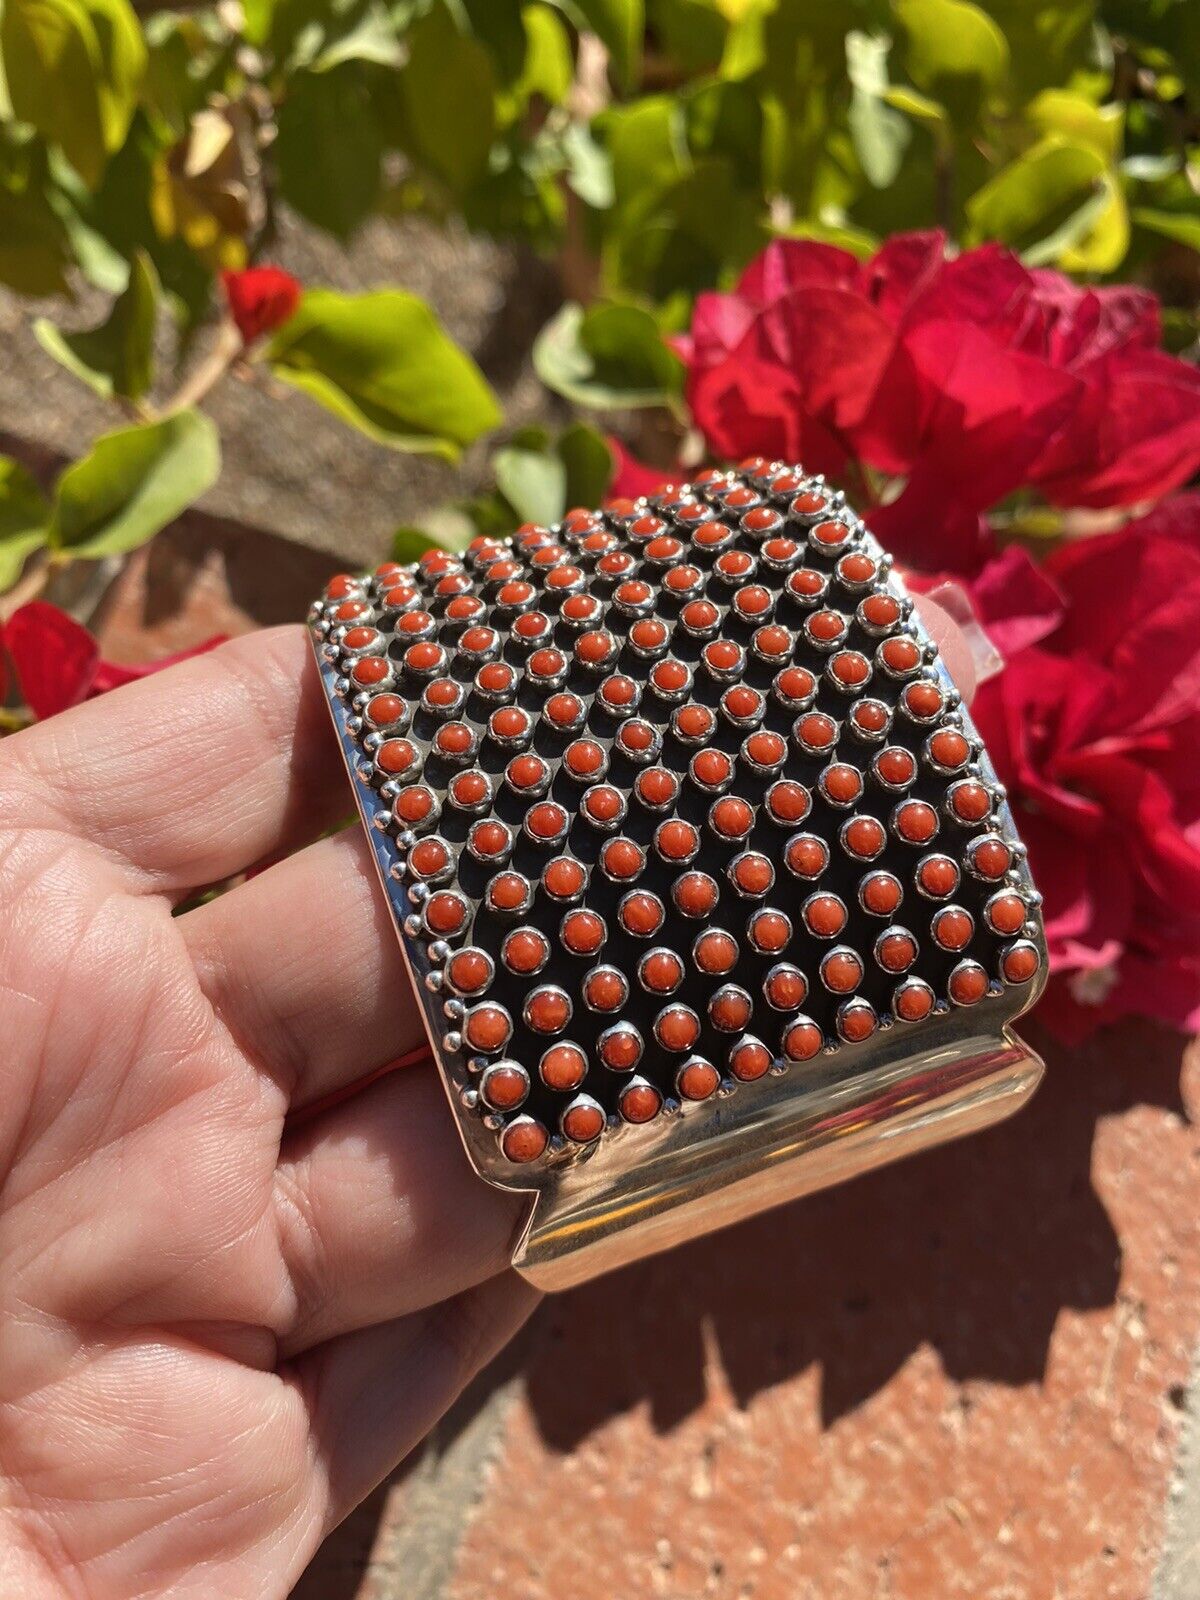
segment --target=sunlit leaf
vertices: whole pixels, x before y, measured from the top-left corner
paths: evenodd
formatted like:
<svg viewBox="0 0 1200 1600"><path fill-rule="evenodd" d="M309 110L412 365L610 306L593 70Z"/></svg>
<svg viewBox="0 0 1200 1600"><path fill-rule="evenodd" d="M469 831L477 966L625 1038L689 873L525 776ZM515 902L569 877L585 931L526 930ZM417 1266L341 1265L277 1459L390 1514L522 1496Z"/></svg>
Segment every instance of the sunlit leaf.
<svg viewBox="0 0 1200 1600"><path fill-rule="evenodd" d="M108 156L122 145L134 111L147 57L141 31L128 0L6 0L0 20L0 44L13 115L33 125L48 141L60 145L85 182L92 188L98 183Z"/></svg>
<svg viewBox="0 0 1200 1600"><path fill-rule="evenodd" d="M38 318L33 325L33 333L46 352L74 375L104 397L140 398L151 385L153 369L153 344L158 282L152 263L143 251L136 253L125 290L116 298L106 320L96 328L71 332L61 330L47 318Z"/></svg>
<svg viewBox="0 0 1200 1600"><path fill-rule="evenodd" d="M587 309L568 302L538 335L533 352L534 366L545 385L578 404L595 408L663 405L674 401L681 389L683 365L664 342L654 318L644 307L621 303L599 303Z"/></svg>
<svg viewBox="0 0 1200 1600"><path fill-rule="evenodd" d="M20 464L8 457L0 457L0 593L7 591L16 582L29 555L46 544L50 507L32 475Z"/></svg>
<svg viewBox="0 0 1200 1600"><path fill-rule="evenodd" d="M221 465L217 431L210 419L195 411L184 411L150 424L119 430L97 439L90 452L66 470L57 483L49 535L49 544L77 556L92 558L126 552L140 546L175 519L216 481Z"/></svg>
<svg viewBox="0 0 1200 1600"><path fill-rule="evenodd" d="M461 448L497 424L501 415L497 400L473 360L451 340L427 305L418 296L394 290L348 296L331 290L309 290L297 311L272 341L267 354L276 374L366 434L398 449L434 452L453 459Z"/></svg>

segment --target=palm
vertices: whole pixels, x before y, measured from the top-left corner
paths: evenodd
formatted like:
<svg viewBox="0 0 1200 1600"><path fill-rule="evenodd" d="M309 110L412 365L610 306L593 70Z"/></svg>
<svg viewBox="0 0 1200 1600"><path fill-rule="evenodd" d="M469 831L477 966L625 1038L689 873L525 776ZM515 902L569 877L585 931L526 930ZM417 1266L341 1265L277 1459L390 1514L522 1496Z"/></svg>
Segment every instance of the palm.
<svg viewBox="0 0 1200 1600"><path fill-rule="evenodd" d="M530 1297L502 1266L514 1211L468 1174L431 1072L401 1070L295 1126L288 1115L362 1079L415 1042L420 1027L357 832L318 842L207 906L174 916L174 899L316 833L344 803L344 788L298 629L241 643L6 742L0 750L0 975L6 1043L0 1123L0 1580L0 1591L37 1596L284 1595L324 1532L417 1440L474 1369L520 1321Z"/></svg>

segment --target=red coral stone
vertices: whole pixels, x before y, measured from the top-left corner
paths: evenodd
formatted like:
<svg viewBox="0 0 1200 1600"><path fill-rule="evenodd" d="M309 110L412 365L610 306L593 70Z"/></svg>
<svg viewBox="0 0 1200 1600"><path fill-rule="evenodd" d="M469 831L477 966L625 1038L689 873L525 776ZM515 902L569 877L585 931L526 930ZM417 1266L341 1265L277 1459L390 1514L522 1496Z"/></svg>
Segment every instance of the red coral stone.
<svg viewBox="0 0 1200 1600"><path fill-rule="evenodd" d="M949 801L951 809L956 818L962 822L972 824L981 822L990 814L992 805L990 794L984 785L970 780L962 780L949 791Z"/></svg>
<svg viewBox="0 0 1200 1600"><path fill-rule="evenodd" d="M525 821L526 830L533 838L543 841L551 841L563 836L567 829L569 819L563 807L554 802L544 801L533 806L527 814Z"/></svg>
<svg viewBox="0 0 1200 1600"><path fill-rule="evenodd" d="M545 1152L549 1139L548 1130L539 1122L532 1119L518 1119L505 1129L501 1139L501 1147L506 1158L517 1164L526 1164L537 1159Z"/></svg>
<svg viewBox="0 0 1200 1600"><path fill-rule="evenodd" d="M882 593L869 596L861 602L860 612L864 620L873 627L883 628L891 626L899 620L901 613L901 607L895 597L889 594Z"/></svg>
<svg viewBox="0 0 1200 1600"><path fill-rule="evenodd" d="M766 1047L756 1041L745 1041L734 1048L729 1055L729 1068L734 1077L743 1082L758 1080L768 1072L772 1063L772 1057Z"/></svg>
<svg viewBox="0 0 1200 1600"><path fill-rule="evenodd" d="M901 885L890 872L878 871L863 878L859 890L860 902L867 911L878 916L890 916L900 905L902 898Z"/></svg>
<svg viewBox="0 0 1200 1600"><path fill-rule="evenodd" d="M603 769L606 760L603 748L596 741L589 739L580 739L572 743L564 753L564 763L569 771L577 778L591 778Z"/></svg>
<svg viewBox="0 0 1200 1600"><path fill-rule="evenodd" d="M742 1032L748 1024L753 1011L749 996L742 990L732 985L717 991L709 1001L708 1012L712 1026L723 1032Z"/></svg>
<svg viewBox="0 0 1200 1600"><path fill-rule="evenodd" d="M512 1032L512 1023L507 1011L501 1006L486 1004L477 1007L468 1014L464 1031L467 1043L474 1051L493 1052L503 1048L508 1042Z"/></svg>
<svg viewBox="0 0 1200 1600"><path fill-rule="evenodd" d="M753 824L753 810L746 801L736 796L726 796L714 803L709 814L709 820L714 830L723 838L734 840L743 838L749 834Z"/></svg>
<svg viewBox="0 0 1200 1600"><path fill-rule="evenodd" d="M741 647L733 640L715 640L705 646L703 654L705 662L716 673L728 673L737 670L742 663L743 653Z"/></svg>
<svg viewBox="0 0 1200 1600"><path fill-rule="evenodd" d="M435 876L446 868L450 861L450 855L445 845L440 839L430 838L421 841L414 846L409 855L408 864L411 871L418 876L424 878Z"/></svg>
<svg viewBox="0 0 1200 1600"><path fill-rule="evenodd" d="M984 914L989 926L997 933L1004 935L1012 935L1020 931L1029 914L1024 901L1019 895L1011 892L1005 892L993 896L986 905Z"/></svg>
<svg viewBox="0 0 1200 1600"><path fill-rule="evenodd" d="M886 833L881 823L874 816L862 815L850 819L843 828L841 838L844 846L849 853L862 860L871 860L880 853L886 843Z"/></svg>
<svg viewBox="0 0 1200 1600"><path fill-rule="evenodd" d="M660 620L651 618L637 621L630 630L630 639L634 646L641 650L650 651L662 648L667 642L669 635L666 627Z"/></svg>
<svg viewBox="0 0 1200 1600"><path fill-rule="evenodd" d="M846 629L846 620L841 613L833 610L819 610L810 616L804 626L812 638L820 642L832 642L840 638Z"/></svg>
<svg viewBox="0 0 1200 1600"><path fill-rule="evenodd" d="M922 861L917 869L916 880L919 887L931 899L944 899L956 891L960 880L960 873L957 865L949 856L940 854L929 856Z"/></svg>
<svg viewBox="0 0 1200 1600"><path fill-rule="evenodd" d="M481 804L489 797L490 787L484 774L475 768L456 775L449 785L449 792L452 799L458 806L468 809Z"/></svg>
<svg viewBox="0 0 1200 1600"><path fill-rule="evenodd" d="M858 651L841 651L832 658L829 665L829 671L838 682L848 688L857 688L866 682L871 674L870 662Z"/></svg>
<svg viewBox="0 0 1200 1600"><path fill-rule="evenodd" d="M1003 955L1001 966L1003 976L1009 983L1023 983L1028 981L1035 975L1040 965L1040 957L1036 948L1031 944L1020 944L1011 948Z"/></svg>
<svg viewBox="0 0 1200 1600"><path fill-rule="evenodd" d="M671 772L662 767L652 767L641 772L636 779L635 788L638 796L646 805L657 808L665 806L673 802L678 794L679 786L678 781Z"/></svg>
<svg viewBox="0 0 1200 1600"><path fill-rule="evenodd" d="M936 943L943 949L954 952L962 950L970 941L974 931L973 918L964 908L950 905L938 911L931 922L931 931Z"/></svg>
<svg viewBox="0 0 1200 1600"><path fill-rule="evenodd" d="M781 780L771 786L766 795L766 803L769 815L777 822L785 825L798 823L806 817L811 809L811 795L805 786L790 780Z"/></svg>
<svg viewBox="0 0 1200 1600"><path fill-rule="evenodd" d="M806 926L813 935L820 938L834 938L844 930L847 919L846 909L839 897L829 893L822 893L811 896L804 904L802 912Z"/></svg>
<svg viewBox="0 0 1200 1600"><path fill-rule="evenodd" d="M602 1063L611 1070L621 1072L631 1071L640 1059L643 1047L641 1038L636 1029L629 1024L617 1024L602 1036L597 1049Z"/></svg>
<svg viewBox="0 0 1200 1600"><path fill-rule="evenodd" d="M549 1087L561 1092L571 1092L578 1088L586 1075L587 1065L586 1057L576 1045L565 1043L550 1047L542 1057L539 1070L543 1082Z"/></svg>
<svg viewBox="0 0 1200 1600"><path fill-rule="evenodd" d="M747 926L748 936L756 949L764 954L775 954L782 950L790 940L792 931L790 919L782 912L764 909L753 914Z"/></svg>
<svg viewBox="0 0 1200 1600"><path fill-rule="evenodd" d="M622 974L614 967L599 967L589 974L584 985L584 997L588 1005L595 1011L609 1013L621 1009L628 997L628 984Z"/></svg>
<svg viewBox="0 0 1200 1600"><path fill-rule="evenodd" d="M814 1058L820 1051L824 1042L820 1029L809 1019L798 1019L785 1030L782 1042L783 1054L792 1062L802 1062Z"/></svg>
<svg viewBox="0 0 1200 1600"><path fill-rule="evenodd" d="M561 1031L570 1019L572 1012L570 1000L563 991L553 986L547 986L534 990L527 1000L524 1009L525 1023L535 1032L553 1034Z"/></svg>
<svg viewBox="0 0 1200 1600"><path fill-rule="evenodd" d="M896 809L894 821L896 832L906 842L914 844L924 844L933 838L938 828L937 813L924 801L908 800Z"/></svg>
<svg viewBox="0 0 1200 1600"><path fill-rule="evenodd" d="M949 771L957 770L969 760L971 751L969 742L962 733L955 729L943 728L930 738L928 748L930 756L937 765Z"/></svg>
<svg viewBox="0 0 1200 1600"><path fill-rule="evenodd" d="M664 909L658 897L646 891L637 891L626 896L620 904L619 914L622 925L627 932L637 937L650 937L658 932L664 920Z"/></svg>
<svg viewBox="0 0 1200 1600"><path fill-rule="evenodd" d="M600 853L601 866L609 876L619 881L629 881L640 875L644 868L645 862L644 852L633 840L622 836L606 842Z"/></svg>
<svg viewBox="0 0 1200 1600"><path fill-rule="evenodd" d="M774 883L774 870L770 862L765 856L755 853L749 853L738 858L732 865L731 872L734 883L743 894L750 896L759 896L768 892Z"/></svg>
<svg viewBox="0 0 1200 1600"><path fill-rule="evenodd" d="M878 1019L873 1008L866 1001L856 1001L847 1005L839 1012L838 1027L842 1038L848 1042L860 1042L874 1034L878 1025Z"/></svg>
<svg viewBox="0 0 1200 1600"><path fill-rule="evenodd" d="M381 744L376 752L376 762L380 770L392 776L400 776L411 768L416 763L417 753L414 745L406 739L390 739Z"/></svg>
<svg viewBox="0 0 1200 1600"><path fill-rule="evenodd" d="M863 974L862 962L856 953L846 948L836 948L826 954L821 963L821 976L826 987L835 993L851 993L862 980Z"/></svg>
<svg viewBox="0 0 1200 1600"><path fill-rule="evenodd" d="M686 1063L680 1070L676 1079L676 1086L681 1098L691 1101L700 1101L709 1098L719 1087L720 1079L715 1067L707 1061L697 1058Z"/></svg>
<svg viewBox="0 0 1200 1600"><path fill-rule="evenodd" d="M922 1020L931 1013L934 1005L934 996L928 985L918 979L911 979L898 986L894 992L892 1005L895 1013L902 1021L911 1022Z"/></svg>
<svg viewBox="0 0 1200 1600"><path fill-rule="evenodd" d="M467 754L474 745L475 737L470 727L463 722L450 722L438 729L433 741L436 751L443 755L457 757Z"/></svg>
<svg viewBox="0 0 1200 1600"><path fill-rule="evenodd" d="M773 1008L782 1011L794 1010L804 1003L808 993L808 983L803 973L797 967L781 964L773 969L765 978L763 988L766 999Z"/></svg>
<svg viewBox="0 0 1200 1600"><path fill-rule="evenodd" d="M908 684L903 693L902 702L908 711L919 720L927 721L938 715L943 710L944 700L942 692L935 683L925 681Z"/></svg>
<svg viewBox="0 0 1200 1600"><path fill-rule="evenodd" d="M511 786L519 790L528 790L537 788L548 777L548 770L543 760L536 755L526 754L512 758L506 768L506 777Z"/></svg>
<svg viewBox="0 0 1200 1600"><path fill-rule="evenodd" d="M680 1053L692 1049L700 1034L700 1023L696 1014L687 1007L676 1005L667 1008L660 1012L654 1024L655 1035L662 1047L667 1050Z"/></svg>
<svg viewBox="0 0 1200 1600"><path fill-rule="evenodd" d="M561 1120L562 1132L575 1143L585 1144L594 1141L604 1129L605 1121L604 1113L598 1105L585 1101L579 1104L568 1107Z"/></svg>
<svg viewBox="0 0 1200 1600"><path fill-rule="evenodd" d="M743 749L748 759L755 767L766 770L775 770L782 766L786 758L787 748L785 740L776 732L764 730L751 735L746 739Z"/></svg>
<svg viewBox="0 0 1200 1600"><path fill-rule="evenodd" d="M896 788L906 786L914 781L917 769L915 759L908 750L900 746L890 746L877 754L873 763L874 769L882 782Z"/></svg>
<svg viewBox="0 0 1200 1600"><path fill-rule="evenodd" d="M986 879L993 881L1002 878L1012 865L1012 853L1008 846L999 837L986 837L974 841L968 852L968 858L975 872Z"/></svg>
<svg viewBox="0 0 1200 1600"><path fill-rule="evenodd" d="M819 876L828 864L829 858L828 848L822 840L812 834L800 834L789 841L786 852L787 865L796 876L806 879L813 879Z"/></svg>
<svg viewBox="0 0 1200 1600"><path fill-rule="evenodd" d="M510 912L519 910L528 903L530 896L530 887L527 880L518 872L503 872L492 879L488 887L487 896L489 905L494 909L501 912Z"/></svg>
<svg viewBox="0 0 1200 1600"><path fill-rule="evenodd" d="M548 863L543 873L543 884L551 897L557 900L568 900L580 893L586 880L586 874L582 865L572 857L562 856Z"/></svg>
<svg viewBox="0 0 1200 1600"><path fill-rule="evenodd" d="M683 915L693 918L698 918L708 915L715 908L718 898L717 884L704 872L691 872L682 875L673 885L672 894L675 905Z"/></svg>
<svg viewBox="0 0 1200 1600"><path fill-rule="evenodd" d="M662 1104L662 1098L658 1091L648 1083L631 1083L622 1090L618 1100L618 1107L621 1115L628 1123L639 1124L649 1122L658 1114Z"/></svg>
<svg viewBox="0 0 1200 1600"><path fill-rule="evenodd" d="M837 729L833 719L821 712L810 712L799 719L796 730L797 738L806 749L818 752L831 748L836 741Z"/></svg>
<svg viewBox="0 0 1200 1600"><path fill-rule="evenodd" d="M690 765L690 773L695 781L706 788L717 788L731 779L733 770L732 761L726 753L715 748L706 748L693 756Z"/></svg>
<svg viewBox="0 0 1200 1600"><path fill-rule="evenodd" d="M606 932L605 923L599 914L590 910L578 910L569 913L564 917L560 932L561 941L571 953L579 955L591 955L596 953L604 943Z"/></svg>
<svg viewBox="0 0 1200 1600"><path fill-rule="evenodd" d="M954 970L949 979L948 990L951 998L956 1004L965 1006L976 1003L984 997L988 990L988 980L983 968L974 962L963 962Z"/></svg>
<svg viewBox="0 0 1200 1600"><path fill-rule="evenodd" d="M656 950L649 953L639 965L639 976L643 985L648 991L658 994L668 994L674 991L683 980L684 973L681 961L674 952L666 950Z"/></svg>
<svg viewBox="0 0 1200 1600"><path fill-rule="evenodd" d="M722 709L732 718L739 721L749 721L762 715L764 708L764 698L758 691L747 685L738 685L726 690L721 699Z"/></svg>
<svg viewBox="0 0 1200 1600"><path fill-rule="evenodd" d="M584 714L584 703L574 694L567 692L560 692L551 696L545 707L545 714L548 720L558 728L569 728L577 724Z"/></svg>
<svg viewBox="0 0 1200 1600"><path fill-rule="evenodd" d="M671 819L661 824L655 834L655 845L660 855L665 859L675 861L688 861L694 857L699 847L699 834L693 825L681 819Z"/></svg>
<svg viewBox="0 0 1200 1600"><path fill-rule="evenodd" d="M361 687L370 687L383 681L390 673L390 664L385 657L370 656L357 661L351 671L350 675L354 682Z"/></svg>
<svg viewBox="0 0 1200 1600"><path fill-rule="evenodd" d="M732 970L738 960L738 947L733 937L723 930L714 929L700 936L693 949L693 958L697 968L711 976L721 976Z"/></svg>
<svg viewBox="0 0 1200 1600"><path fill-rule="evenodd" d="M520 928L506 935L502 949L502 959L509 970L517 974L525 975L537 973L549 957L549 946L544 936L537 930L530 928Z"/></svg>
<svg viewBox="0 0 1200 1600"><path fill-rule="evenodd" d="M451 984L458 993L465 995L476 994L487 988L492 976L491 963L483 951L475 949L466 949L455 954L448 963L447 972Z"/></svg>
<svg viewBox="0 0 1200 1600"><path fill-rule="evenodd" d="M426 819L432 812L434 805L434 798L431 791L421 786L405 789L397 798L394 808L397 817L407 825L415 827Z"/></svg>
<svg viewBox="0 0 1200 1600"><path fill-rule="evenodd" d="M529 1085L528 1076L522 1068L515 1064L498 1063L486 1072L481 1083L481 1088L484 1100L492 1108L499 1111L515 1109L527 1097Z"/></svg>
<svg viewBox="0 0 1200 1600"><path fill-rule="evenodd" d="M832 803L843 806L852 804L862 795L863 785L861 774L855 767L841 763L836 763L825 768L820 777L820 785L822 792Z"/></svg>
<svg viewBox="0 0 1200 1600"><path fill-rule="evenodd" d="M867 735L877 735L883 733L889 725L890 714L883 702L876 700L861 700L852 708L851 718L857 728Z"/></svg>
<svg viewBox="0 0 1200 1600"><path fill-rule="evenodd" d="M877 942L875 949L876 958L882 968L891 973L900 973L906 971L916 959L918 953L916 941L912 935L903 929L895 929L884 933Z"/></svg>
<svg viewBox="0 0 1200 1600"><path fill-rule="evenodd" d="M489 729L496 738L506 741L524 737L529 731L530 723L527 713L516 707L504 707L493 713L489 722Z"/></svg>

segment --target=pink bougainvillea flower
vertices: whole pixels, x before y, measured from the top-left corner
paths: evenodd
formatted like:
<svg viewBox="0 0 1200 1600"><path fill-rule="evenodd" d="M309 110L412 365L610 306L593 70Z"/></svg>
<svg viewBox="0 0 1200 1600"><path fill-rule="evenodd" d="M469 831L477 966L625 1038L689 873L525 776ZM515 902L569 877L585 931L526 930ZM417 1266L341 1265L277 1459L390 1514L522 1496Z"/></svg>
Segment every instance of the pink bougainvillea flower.
<svg viewBox="0 0 1200 1600"><path fill-rule="evenodd" d="M223 641L224 635L214 636L193 647L146 664L127 666L105 660L93 635L67 613L43 601L33 601L19 608L5 623L0 638L14 668L23 699L39 721L69 707L212 648Z"/></svg>
<svg viewBox="0 0 1200 1600"><path fill-rule="evenodd" d="M1047 1017L1071 1034L1128 1012L1156 1015L1178 1026L1200 1027L1200 685L1200 496L1191 496L1120 531L1064 547L1049 558L1043 571L1063 603L1061 618L1049 632L1036 633L1053 615L1049 597L1028 608L1029 580L1012 569L1015 588L1006 608L1000 586L991 582L982 599L1018 644L1003 673L982 688L972 709L1009 795L1044 901L1055 986Z"/></svg>
<svg viewBox="0 0 1200 1600"><path fill-rule="evenodd" d="M282 269L272 266L260 266L237 271L225 271L220 276L231 315L244 343L248 345L282 326L296 311L303 288L294 277Z"/></svg>
<svg viewBox="0 0 1200 1600"><path fill-rule="evenodd" d="M985 513L1016 490L1035 490L1056 505L1113 506L1152 501L1182 484L1200 465L1200 373L1160 350L1157 302L1142 290L1080 287L1053 271L1029 271L1010 253L992 244L949 259L940 233L897 235L866 263L828 245L802 240L776 241L751 264L733 292L700 295L689 335L675 343L687 366L686 392L695 419L715 453L732 458L757 453L802 461L879 500L872 510L872 526L912 566L975 573L994 551Z"/></svg>

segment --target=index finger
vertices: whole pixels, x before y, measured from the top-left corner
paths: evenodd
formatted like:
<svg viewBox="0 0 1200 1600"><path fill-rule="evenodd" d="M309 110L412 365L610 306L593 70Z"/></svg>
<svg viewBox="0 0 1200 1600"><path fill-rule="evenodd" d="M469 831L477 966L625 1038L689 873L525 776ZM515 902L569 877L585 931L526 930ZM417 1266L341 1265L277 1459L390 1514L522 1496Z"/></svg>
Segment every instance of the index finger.
<svg viewBox="0 0 1200 1600"><path fill-rule="evenodd" d="M351 810L351 799L305 628L295 624L253 633L12 735L0 748L0 824L54 828L108 859L134 891L175 894L231 876L316 834Z"/></svg>

